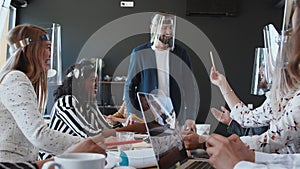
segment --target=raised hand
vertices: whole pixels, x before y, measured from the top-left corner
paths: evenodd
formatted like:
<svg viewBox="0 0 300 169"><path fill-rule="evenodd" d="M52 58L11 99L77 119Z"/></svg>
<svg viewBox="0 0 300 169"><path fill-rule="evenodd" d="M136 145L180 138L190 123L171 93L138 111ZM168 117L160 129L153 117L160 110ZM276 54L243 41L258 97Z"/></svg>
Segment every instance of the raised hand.
<svg viewBox="0 0 300 169"><path fill-rule="evenodd" d="M211 69L210 75L210 79L213 84L219 87L221 86L224 81L226 81L226 79L224 75L220 73L213 67Z"/></svg>

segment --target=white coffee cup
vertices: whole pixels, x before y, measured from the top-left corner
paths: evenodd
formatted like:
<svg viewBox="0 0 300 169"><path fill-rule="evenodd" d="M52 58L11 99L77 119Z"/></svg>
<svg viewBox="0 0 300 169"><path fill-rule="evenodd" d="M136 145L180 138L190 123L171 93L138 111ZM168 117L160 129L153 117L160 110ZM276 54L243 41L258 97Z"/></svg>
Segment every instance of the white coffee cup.
<svg viewBox="0 0 300 169"><path fill-rule="evenodd" d="M197 134L200 135L209 135L210 131L210 126L212 125L208 124L196 124Z"/></svg>
<svg viewBox="0 0 300 169"><path fill-rule="evenodd" d="M54 157L54 161L49 161L44 164L42 168L43 169L48 169L53 166L55 166L55 169L104 169L105 163L105 157L103 154L91 153L67 153L65 154L59 155Z"/></svg>

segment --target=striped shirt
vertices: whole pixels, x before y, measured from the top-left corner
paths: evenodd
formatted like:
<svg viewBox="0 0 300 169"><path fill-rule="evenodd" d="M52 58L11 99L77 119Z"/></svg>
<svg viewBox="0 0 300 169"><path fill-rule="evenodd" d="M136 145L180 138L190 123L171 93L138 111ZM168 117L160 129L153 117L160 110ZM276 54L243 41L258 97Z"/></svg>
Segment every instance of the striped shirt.
<svg viewBox="0 0 300 169"><path fill-rule="evenodd" d="M98 108L96 103L87 103L84 108L74 96L70 95L65 95L60 98L55 102L51 112L51 119L49 124L49 128L60 131L60 132L67 133L74 136L79 136L85 138L96 135L101 133L103 129L107 129L112 128L109 124L105 119L102 114ZM40 151L40 159L45 159L51 157L51 155L46 153L47 152Z"/></svg>
<svg viewBox="0 0 300 169"><path fill-rule="evenodd" d="M7 162L1 162L0 165L0 169L38 169L38 167L35 163L27 162L19 162L15 163Z"/></svg>

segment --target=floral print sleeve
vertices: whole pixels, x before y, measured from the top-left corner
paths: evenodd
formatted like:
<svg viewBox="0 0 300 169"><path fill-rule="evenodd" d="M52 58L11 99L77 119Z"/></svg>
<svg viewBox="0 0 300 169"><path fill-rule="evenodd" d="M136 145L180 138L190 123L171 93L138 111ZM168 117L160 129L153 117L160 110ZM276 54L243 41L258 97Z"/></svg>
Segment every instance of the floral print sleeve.
<svg viewBox="0 0 300 169"><path fill-rule="evenodd" d="M245 104L241 102L236 104L231 110L230 117L231 115L231 118L238 122L242 127L256 127L265 126L269 125L270 120L272 119L273 113L271 109L270 102L271 101L267 98L263 104L259 107L253 110L250 110Z"/></svg>
<svg viewBox="0 0 300 169"><path fill-rule="evenodd" d="M255 150L265 152L288 153L300 153L300 134L299 130L300 124L299 126L300 120L300 91L297 91L293 98L288 101L281 114L274 118L270 122L270 129L266 132L260 135L254 136L246 136L241 138L244 142L250 146L250 148Z"/></svg>

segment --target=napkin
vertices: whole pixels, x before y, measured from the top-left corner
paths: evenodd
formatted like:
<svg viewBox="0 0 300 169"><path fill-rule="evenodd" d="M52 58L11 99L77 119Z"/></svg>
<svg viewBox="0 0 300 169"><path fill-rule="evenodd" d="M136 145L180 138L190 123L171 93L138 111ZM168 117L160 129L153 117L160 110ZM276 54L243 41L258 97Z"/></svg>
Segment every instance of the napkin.
<svg viewBox="0 0 300 169"><path fill-rule="evenodd" d="M143 168L155 166L157 165L156 159L152 148L142 148L144 149L132 150L128 150L120 152L113 151L109 152L107 152L107 164L104 169L108 169L117 166L129 166L137 168Z"/></svg>
<svg viewBox="0 0 300 169"><path fill-rule="evenodd" d="M110 169L118 165L120 161L121 163L122 159L121 158L118 154L120 153L116 152L112 152L108 151L106 152L107 154L106 161L107 163L104 168L106 169Z"/></svg>

